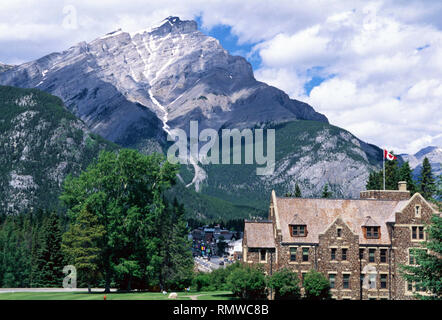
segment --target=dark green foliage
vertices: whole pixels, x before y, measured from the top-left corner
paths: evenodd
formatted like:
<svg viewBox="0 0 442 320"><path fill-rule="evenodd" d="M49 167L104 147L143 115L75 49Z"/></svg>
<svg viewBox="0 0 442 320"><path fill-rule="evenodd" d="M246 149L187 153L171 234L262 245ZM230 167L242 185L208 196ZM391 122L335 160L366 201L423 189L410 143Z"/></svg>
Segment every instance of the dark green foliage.
<svg viewBox="0 0 442 320"><path fill-rule="evenodd" d="M293 193L291 192L287 192L285 195L285 197L292 197L301 198L302 196L300 188L297 182L295 185L295 189Z"/></svg>
<svg viewBox="0 0 442 320"><path fill-rule="evenodd" d="M102 152L95 164L91 165L77 178L67 177L61 198L68 209L68 214L72 221L76 221L84 208L98 219L97 223L103 227L105 232L100 245L99 263L105 278L105 287L108 292L112 278L119 288L128 290L159 286L163 288L174 285L183 286L190 282L191 266L190 261L191 255L187 240L187 232L183 208L176 203L171 207L164 197L164 193L175 181L177 167L165 161L164 157L158 154L145 156L133 150L123 149L117 153Z"/></svg>
<svg viewBox="0 0 442 320"><path fill-rule="evenodd" d="M329 184L325 184L323 189L321 197L324 198L330 198L332 197L332 193L330 190L329 192L328 185Z"/></svg>
<svg viewBox="0 0 442 320"><path fill-rule="evenodd" d="M78 283L82 280L87 284L90 293L91 284L96 284L100 268L99 259L101 252L101 243L102 243L105 231L103 226L99 224L97 216L92 214L85 207L70 225L69 229L63 236L63 240L62 249L69 264L74 265L77 271Z"/></svg>
<svg viewBox="0 0 442 320"><path fill-rule="evenodd" d="M195 274L192 282L192 286L195 290L200 291L230 290L230 288L227 280L230 274L237 269L242 267L241 262L235 262L235 263L228 265L224 268L219 268L209 273L201 273L199 272Z"/></svg>
<svg viewBox="0 0 442 320"><path fill-rule="evenodd" d="M212 281L212 274L210 273L199 273L194 276L192 283L193 286L196 291L215 291L216 289L213 282Z"/></svg>
<svg viewBox="0 0 442 320"><path fill-rule="evenodd" d="M27 219L23 216L9 216L0 224L0 286L5 287L29 287L30 285L31 262L29 258L31 253L32 241L32 223L31 219Z"/></svg>
<svg viewBox="0 0 442 320"><path fill-rule="evenodd" d="M416 288L420 288L428 290L433 295L429 296L421 295L418 289L415 295L421 299L442 299L442 222L442 218L438 215L433 215L432 222L427 228L428 236L428 240L425 244L425 247L429 250L417 249L412 252L415 256L416 266L404 265L400 266L401 274L407 281L414 284Z"/></svg>
<svg viewBox="0 0 442 320"><path fill-rule="evenodd" d="M307 273L306 273L304 277L304 281L303 285L305 290L305 298L309 300L322 300L330 298L330 286L329 281L323 274L312 269Z"/></svg>
<svg viewBox="0 0 442 320"><path fill-rule="evenodd" d="M2 216L0 220L0 287L26 287L49 286L61 287L62 283L63 275L61 271L63 267L63 259L60 253L59 243L60 237L63 227L63 220L56 215L42 210L38 210L27 214L12 216Z"/></svg>
<svg viewBox="0 0 442 320"><path fill-rule="evenodd" d="M411 195L412 195L418 191L415 182L412 177L412 171L409 165L408 161L404 162L400 167L398 161L399 160L385 160L385 190L398 190L398 182L403 181L407 182L407 190L409 190ZM383 190L383 170L370 172L368 180L366 184L366 190Z"/></svg>
<svg viewBox="0 0 442 320"><path fill-rule="evenodd" d="M295 190L294 197L299 198L301 198L302 197L301 190L298 184L296 182L295 186Z"/></svg>
<svg viewBox="0 0 442 320"><path fill-rule="evenodd" d="M45 219L39 241L36 243L37 247L35 253L35 261L33 261L33 272L32 287L62 287L63 280L64 276L63 272L64 262L64 258L61 250L62 234L62 229L59 217L53 212L49 217Z"/></svg>
<svg viewBox="0 0 442 320"><path fill-rule="evenodd" d="M34 208L57 209L62 180L68 174L79 174L98 154L101 149L116 150L116 145L87 132L85 124L64 108L61 99L36 89L26 89L4 86L0 86L0 212L12 214L26 213ZM13 175L19 178L25 176L27 185L26 192L12 187L10 183Z"/></svg>
<svg viewBox="0 0 442 320"><path fill-rule="evenodd" d="M273 289L275 293L275 300L289 299L288 300L300 299L301 295L299 285L299 279L297 273L294 272L288 269L281 269L274 273L269 279L269 287Z"/></svg>
<svg viewBox="0 0 442 320"><path fill-rule="evenodd" d="M431 165L427 157L425 157L422 164L422 167L420 175L418 179L419 181L419 191L425 199L431 199L435 191L435 180L433 176L432 171Z"/></svg>
<svg viewBox="0 0 442 320"><path fill-rule="evenodd" d="M374 172L370 172L368 180L366 186L366 190L382 190L383 188L383 175L382 171L377 172L373 171Z"/></svg>
<svg viewBox="0 0 442 320"><path fill-rule="evenodd" d="M398 188L398 183L400 180L399 169L398 160L389 160L385 159L385 189L388 190L397 190ZM394 154L392 150L391 152L389 153Z"/></svg>
<svg viewBox="0 0 442 320"><path fill-rule="evenodd" d="M189 249L191 246L191 242L188 238L189 231L185 217L185 211L183 206L175 199L172 206L168 208L171 212L170 213L163 222L163 227L164 241L162 245L164 248L164 262L161 271L161 278L164 279L165 287L172 290L183 290L191 285L193 274L193 267L194 263L192 253Z"/></svg>
<svg viewBox="0 0 442 320"><path fill-rule="evenodd" d="M412 171L409 165L409 161L405 161L402 165L399 170L399 181L403 181L407 182L407 190L411 191L410 192L410 196L417 192L416 184L415 183L412 177Z"/></svg>
<svg viewBox="0 0 442 320"><path fill-rule="evenodd" d="M228 287L232 291L234 295L238 296L244 299L265 299L267 294L266 283L266 279L263 270L258 266L241 265L241 266L232 271L232 272L227 278Z"/></svg>

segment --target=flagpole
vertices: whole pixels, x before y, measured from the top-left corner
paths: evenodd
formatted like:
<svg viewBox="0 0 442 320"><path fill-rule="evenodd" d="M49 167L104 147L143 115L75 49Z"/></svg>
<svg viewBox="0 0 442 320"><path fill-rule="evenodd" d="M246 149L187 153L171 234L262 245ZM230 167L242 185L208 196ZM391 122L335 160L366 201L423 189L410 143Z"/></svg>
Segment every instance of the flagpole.
<svg viewBox="0 0 442 320"><path fill-rule="evenodd" d="M385 190L385 148L383 151L383 190Z"/></svg>

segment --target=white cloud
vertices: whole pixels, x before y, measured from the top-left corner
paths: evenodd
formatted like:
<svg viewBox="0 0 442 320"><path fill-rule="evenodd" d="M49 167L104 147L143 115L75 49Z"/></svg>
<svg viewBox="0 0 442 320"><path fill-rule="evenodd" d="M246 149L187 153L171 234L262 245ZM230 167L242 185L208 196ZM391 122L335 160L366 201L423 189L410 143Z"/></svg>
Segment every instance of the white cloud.
<svg viewBox="0 0 442 320"><path fill-rule="evenodd" d="M305 101L327 116L331 123L347 129L365 141L390 148L398 152L414 152L427 144L441 144L442 44L442 1L394 0L375 1L355 0L298 0L263 0L258 2L254 0L196 0L186 1L164 0L91 1L87 0L57 1L43 0L18 0L4 2L0 11L0 62L15 63L38 58L50 52L63 50L80 41L88 41L119 28L131 32L145 28L169 15L177 15L184 19L192 19L201 15L204 30L219 24L229 25L239 41L256 43L253 54L261 56L261 68L255 72L257 79L283 89L292 97ZM326 79L307 96L303 87L314 75ZM70 5L74 8L76 25L66 24L66 19L70 18Z"/></svg>
<svg viewBox="0 0 442 320"><path fill-rule="evenodd" d="M331 123L347 129L363 140L401 152L413 153L430 144L440 144L442 128L442 103L441 98L442 80L442 31L429 23L402 21L400 16L396 16L391 11L391 3L378 1L330 16L314 26L290 33L285 31L284 35L279 35L256 46L263 63L256 76L261 80L273 84L278 84L289 78L291 73L294 79L305 79L307 72L316 66L321 66L322 77L334 75L312 89L305 101L327 116ZM303 98L299 91L287 91L294 98ZM286 71L269 75L268 71L276 68Z"/></svg>

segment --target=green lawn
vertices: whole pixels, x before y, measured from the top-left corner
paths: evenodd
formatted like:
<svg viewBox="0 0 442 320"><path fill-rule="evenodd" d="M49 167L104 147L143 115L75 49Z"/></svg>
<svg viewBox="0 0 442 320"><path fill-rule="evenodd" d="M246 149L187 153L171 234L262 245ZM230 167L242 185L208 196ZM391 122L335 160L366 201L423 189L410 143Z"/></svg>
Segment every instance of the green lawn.
<svg viewBox="0 0 442 320"><path fill-rule="evenodd" d="M82 292L17 292L15 293L0 293L0 300L103 300L105 293L92 293L90 294ZM133 293L110 293L106 294L106 300L174 300L172 299L168 299L168 295L163 295L162 293L154 292L135 292ZM212 292L177 292L178 296L177 300L191 300L191 296L198 300L231 300L237 298L232 296L231 292L225 291L216 291Z"/></svg>

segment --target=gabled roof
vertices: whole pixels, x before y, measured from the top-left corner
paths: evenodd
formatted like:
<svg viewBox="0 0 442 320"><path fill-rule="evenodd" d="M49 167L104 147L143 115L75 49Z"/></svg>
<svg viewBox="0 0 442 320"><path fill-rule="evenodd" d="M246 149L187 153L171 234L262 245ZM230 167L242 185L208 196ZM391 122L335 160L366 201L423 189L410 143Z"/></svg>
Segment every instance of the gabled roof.
<svg viewBox="0 0 442 320"><path fill-rule="evenodd" d="M339 217L350 229L355 234L359 236L359 240L361 244L390 244L386 222L391 218L391 214L396 211L399 201L362 199L347 200L339 199L321 199L289 198L280 198L276 197L276 206L277 206L282 236L282 242L300 242L299 238L292 237L288 227L294 219L296 220L300 219L306 224L309 231L306 237L302 238L302 243L318 243L320 234L326 231L335 220ZM366 224L371 225L375 224L381 228L381 239L365 239L362 226ZM401 203L402 208L406 203ZM366 218L370 215L370 219Z"/></svg>
<svg viewBox="0 0 442 320"><path fill-rule="evenodd" d="M289 224L292 225L305 225L306 223L300 218L298 214L295 214L293 218Z"/></svg>
<svg viewBox="0 0 442 320"><path fill-rule="evenodd" d="M244 232L247 238L247 246L250 248L274 248L275 244L273 232L273 225L271 221L262 222L260 221L245 221L245 227Z"/></svg>
<svg viewBox="0 0 442 320"><path fill-rule="evenodd" d="M367 227L379 227L380 225L374 220L369 216L367 216L365 221L363 225L362 223L362 226Z"/></svg>

